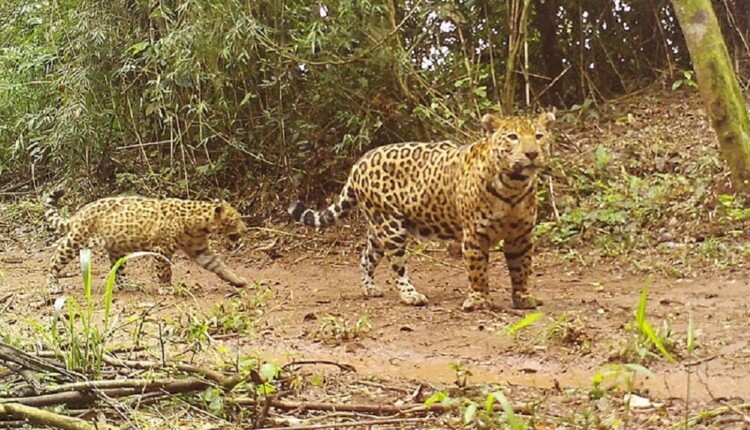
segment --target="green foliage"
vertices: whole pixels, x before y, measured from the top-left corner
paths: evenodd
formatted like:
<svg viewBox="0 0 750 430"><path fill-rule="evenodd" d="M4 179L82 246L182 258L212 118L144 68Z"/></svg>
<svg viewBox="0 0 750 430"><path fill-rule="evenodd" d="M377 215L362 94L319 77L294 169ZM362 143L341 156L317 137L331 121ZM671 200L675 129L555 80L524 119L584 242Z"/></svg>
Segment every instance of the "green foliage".
<svg viewBox="0 0 750 430"><path fill-rule="evenodd" d="M674 91L684 86L694 89L698 89L698 85L694 77L694 71L690 70L682 70L682 76L680 79L676 79L673 83L671 89Z"/></svg>
<svg viewBox="0 0 750 430"><path fill-rule="evenodd" d="M364 333L369 331L372 326L367 315L362 315L352 322L343 317L339 317L332 315L327 315L318 329L317 335L320 339L331 341L336 343L351 340L358 338Z"/></svg>
<svg viewBox="0 0 750 430"><path fill-rule="evenodd" d="M479 400L474 396L451 397L446 391L437 391L424 402L425 408L435 404L439 404L447 408L455 409L459 414L460 425L466 428L491 429L506 428L514 430L523 430L528 428L524 422L516 416L512 406L505 395L501 390L489 392L483 389L483 400ZM495 407L499 404L502 412Z"/></svg>
<svg viewBox="0 0 750 430"><path fill-rule="evenodd" d="M540 318L543 316L543 312L534 312L527 315L519 321L507 327L505 331L510 335L514 335L520 330L533 324Z"/></svg>
<svg viewBox="0 0 750 430"><path fill-rule="evenodd" d="M750 218L750 208L745 208L741 200L734 195L718 194L717 199L720 205L721 215L729 221L743 221Z"/></svg>
<svg viewBox="0 0 750 430"><path fill-rule="evenodd" d="M555 319L540 312L533 312L505 328L504 332L514 338L514 347L518 350L534 353L535 351L547 349L551 345L559 345L567 348L586 349L590 348L590 337L587 333L587 329L580 317L574 317L564 312ZM538 330L530 330L533 325L539 326Z"/></svg>
<svg viewBox="0 0 750 430"><path fill-rule="evenodd" d="M635 377L639 374L648 377L653 377L654 375L651 371L642 365L632 363L609 365L602 370L596 373L592 379L592 387L590 393L590 397L596 400L601 398L608 392L615 389L624 390L628 393L632 392L635 382Z"/></svg>
<svg viewBox="0 0 750 430"><path fill-rule="evenodd" d="M92 266L90 249L81 249L80 254L80 262L82 273L84 300L83 306L73 297L62 296L55 301L55 312L49 328L33 320L26 320L43 339L47 346L58 355L64 358L68 369L100 375L107 341L112 335L113 325L110 320L113 295L117 271L127 260L144 256L164 257L159 254L144 252L133 253L119 259L113 266L108 274L104 287L104 293L101 303L102 321L97 321L94 317L100 313L96 307L97 301L92 296Z"/></svg>
<svg viewBox="0 0 750 430"><path fill-rule="evenodd" d="M651 282L650 277L642 290L633 320L625 325L626 329L630 335L628 339L619 345L614 353L614 357L627 361L646 360L652 358L664 358L673 364L677 362L673 353L676 348L676 344L672 337L671 323L667 320L663 320L661 326L656 330L647 318L648 286Z"/></svg>
<svg viewBox="0 0 750 430"><path fill-rule="evenodd" d="M208 314L198 309L190 308L178 316L176 320L168 320L167 324L171 327L179 340L183 339L190 344L195 351L201 351L214 341L214 337L218 335L235 334L248 338L254 337L255 322L265 311L267 301L273 295L273 291L261 282L246 290L240 291L238 297L234 297L226 303L222 302L215 305Z"/></svg>
<svg viewBox="0 0 750 430"><path fill-rule="evenodd" d="M83 172L123 188L133 185L125 178L156 174L167 180L170 194L188 194L195 184L220 186L269 175L276 179L289 176L283 166L314 168L319 175L326 175L350 154L394 140L414 140L447 133L459 116L475 123L479 113L492 105L486 85L490 81L489 66L482 66L477 75L458 79L452 89L431 90L433 80L452 73L450 66L418 76L402 40L425 25L426 15L434 6L427 4L403 16L387 2L344 1L327 7L321 4L283 4L270 0L260 2L195 0L178 5L167 2L147 3L56 2L11 0L0 5L0 15L11 17L0 25L0 40L4 41L0 64L0 172L24 169L32 163L76 176ZM430 118L444 118L443 124L420 117L418 108ZM402 33L392 38L393 26L401 24ZM470 110L456 114L458 107L471 106ZM431 94L426 100L417 94L427 91Z"/></svg>
<svg viewBox="0 0 750 430"><path fill-rule="evenodd" d="M288 189L289 181L307 180L333 186L351 156L360 154L367 148L395 141L464 138L478 129L480 114L496 110L504 77L520 73L522 68L503 73L509 63L504 40L519 30L505 19L511 11L506 3L420 1L412 3L349 0L333 3L286 3L275 0L192 0L185 2L100 2L31 0L7 0L0 4L0 156L0 174L5 182L19 180L13 173L88 177L94 185L185 196L203 188L240 190L250 183L276 190ZM687 60L678 28L673 23L670 4L612 8L608 3L582 0L549 13L547 2L533 4L527 34L530 96L549 96L549 100L574 106L573 115L582 119L597 116L596 103L607 87L611 93L629 89L630 83L648 81L663 64L686 66ZM564 57L576 73L559 70ZM520 86L514 90L519 101L526 97ZM659 21L661 41L651 31ZM667 41L678 50L661 52ZM553 20L540 26L536 19ZM508 113L515 106L501 106ZM586 39L587 51L579 50Z"/></svg>
<svg viewBox="0 0 750 430"><path fill-rule="evenodd" d="M676 361L672 354L668 352L664 341L657 334L648 320L646 316L646 308L648 296L648 283L643 287L636 313L636 321L638 329L651 345L653 345L661 354L665 358L672 363L676 363Z"/></svg>

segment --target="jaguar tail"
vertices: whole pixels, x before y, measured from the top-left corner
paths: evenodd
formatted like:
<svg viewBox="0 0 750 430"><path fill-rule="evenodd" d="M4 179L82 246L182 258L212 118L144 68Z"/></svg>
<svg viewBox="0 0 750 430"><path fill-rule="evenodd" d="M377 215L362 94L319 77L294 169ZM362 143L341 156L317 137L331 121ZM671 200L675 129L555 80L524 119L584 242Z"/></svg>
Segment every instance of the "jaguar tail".
<svg viewBox="0 0 750 430"><path fill-rule="evenodd" d="M305 203L299 200L290 205L287 211L295 222L299 222L312 227L323 228L333 225L340 219L345 217L350 213L356 202L356 194L348 180L346 184L336 199L336 201L327 208L323 210L318 211L308 208Z"/></svg>
<svg viewBox="0 0 750 430"><path fill-rule="evenodd" d="M59 234L65 234L68 229L68 221L63 218L60 212L58 204L60 198L64 195L64 191L60 189L56 189L47 196L44 201L44 208L45 210L44 215L51 229L55 231Z"/></svg>

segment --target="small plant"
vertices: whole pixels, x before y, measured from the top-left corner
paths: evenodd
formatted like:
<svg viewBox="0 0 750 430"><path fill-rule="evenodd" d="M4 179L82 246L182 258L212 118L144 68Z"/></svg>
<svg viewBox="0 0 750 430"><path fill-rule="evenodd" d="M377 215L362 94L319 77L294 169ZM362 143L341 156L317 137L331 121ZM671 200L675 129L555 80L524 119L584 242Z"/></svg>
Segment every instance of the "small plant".
<svg viewBox="0 0 750 430"><path fill-rule="evenodd" d="M570 113L564 116L574 115L573 119L577 122L594 120L599 118L599 111L598 113L595 100L590 98L586 98L581 104L574 104L570 109Z"/></svg>
<svg viewBox="0 0 750 430"><path fill-rule="evenodd" d="M591 339L586 330L586 326L579 316L572 316L566 313L562 313L557 319L551 321L545 328L542 333L543 338L548 341L553 341L561 345L572 346L579 350L589 350Z"/></svg>
<svg viewBox="0 0 750 430"><path fill-rule="evenodd" d="M694 71L690 70L682 70L682 78L675 80L672 85L671 89L674 91L684 86L694 89L698 89L698 85L694 78Z"/></svg>
<svg viewBox="0 0 750 430"><path fill-rule="evenodd" d="M460 388L464 388L467 386L468 380L473 374L469 369L459 362L455 362L450 364L451 369L455 372L455 384Z"/></svg>
<svg viewBox="0 0 750 430"><path fill-rule="evenodd" d="M521 330L532 325L543 316L543 312L534 312L527 315L522 319L516 323L506 328L506 333L514 336Z"/></svg>
<svg viewBox="0 0 750 430"><path fill-rule="evenodd" d="M650 377L655 376L650 370L643 366L638 364L629 363L623 364L612 365L594 375L592 382L592 386L589 397L593 400L599 400L608 393L614 391L625 391L625 414L624 421L627 423L630 413L631 402L635 385L636 376L639 374ZM619 424L612 428L620 428ZM605 382L609 383L605 385Z"/></svg>
<svg viewBox="0 0 750 430"><path fill-rule="evenodd" d="M672 339L671 323L667 320L663 320L658 330L653 327L647 318L646 311L648 296L648 288L649 280L643 288L633 321L626 324L625 327L632 335L630 339L621 345L613 356L624 361L642 360L661 357L673 363L677 362L670 350L674 349L675 343Z"/></svg>
<svg viewBox="0 0 750 430"><path fill-rule="evenodd" d="M356 321L352 323L344 318L330 315L325 317L318 330L318 337L324 339L332 340L338 342L346 341L359 338L361 334L370 330L371 326L368 315L359 316Z"/></svg>
<svg viewBox="0 0 750 430"><path fill-rule="evenodd" d="M268 299L273 295L273 291L259 282L254 285L251 291L241 290L238 298L234 298L228 303L220 303L215 306L212 311L212 315L209 319L209 324L212 334L236 333L248 337L252 336L253 332L254 323L257 318L263 315Z"/></svg>
<svg viewBox="0 0 750 430"><path fill-rule="evenodd" d="M425 401L425 407L429 407L434 404L439 404L446 408L453 408L459 412L461 425L467 428L490 429L508 428L512 430L523 430L527 428L526 424L517 417L512 406L502 391L498 390L484 394L483 399L475 400L469 397L451 398L446 391L438 391ZM499 403L502 413L495 407Z"/></svg>
<svg viewBox="0 0 750 430"><path fill-rule="evenodd" d="M716 196L719 203L720 215L722 219L734 222L747 220L750 216L750 208L745 208L740 200L734 195L721 194Z"/></svg>
<svg viewBox="0 0 750 430"><path fill-rule="evenodd" d="M186 342L190 345L190 349L194 352L198 352L203 350L205 345L209 344L213 339L211 335L210 324L211 324L209 319L198 316L195 312L191 310L187 314L188 321L190 321L184 334Z"/></svg>
<svg viewBox="0 0 750 430"><path fill-rule="evenodd" d="M628 393L632 392L634 385L636 375L653 376L652 372L644 366L637 364L630 363L626 364L616 364L607 366L602 370L596 373L592 380L592 387L590 393L590 397L595 400L603 397L607 392L617 389L623 389Z"/></svg>
<svg viewBox="0 0 750 430"><path fill-rule="evenodd" d="M111 336L113 327L110 320L113 295L117 271L125 262L133 258L150 255L159 258L165 258L159 254L144 252L130 254L118 260L113 266L107 276L101 305L103 312L102 327L98 326L94 318L97 313L96 301L92 296L92 265L90 249L81 249L79 259L82 271L84 298L83 306L73 297L62 296L55 301L53 318L50 327L45 327L33 320L27 320L32 326L43 338L47 346L58 355L64 358L68 369L93 373L97 377L101 372L107 339Z"/></svg>
<svg viewBox="0 0 750 430"><path fill-rule="evenodd" d="M519 321L505 328L504 332L508 335L513 336L516 347L531 352L549 342L555 342L560 345L573 346L580 348L588 348L590 343L589 337L586 333L586 328L583 322L578 318L573 318L565 312L555 319L546 316L540 312L535 312L527 315ZM533 325L543 323L544 323L542 328L531 335L522 338L522 332L528 329Z"/></svg>

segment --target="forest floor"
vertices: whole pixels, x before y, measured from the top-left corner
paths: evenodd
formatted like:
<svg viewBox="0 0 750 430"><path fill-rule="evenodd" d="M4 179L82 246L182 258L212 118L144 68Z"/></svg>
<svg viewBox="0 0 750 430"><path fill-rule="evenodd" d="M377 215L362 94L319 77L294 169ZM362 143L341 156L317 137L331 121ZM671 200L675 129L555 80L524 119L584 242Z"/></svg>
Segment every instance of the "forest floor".
<svg viewBox="0 0 750 430"><path fill-rule="evenodd" d="M750 393L750 335L748 331L750 271L742 270L720 274L709 269L688 278L656 277L651 280L627 270L620 264L601 264L591 268L556 254L542 253L536 261L535 293L544 300L541 319L513 334L507 330L529 313L509 310L508 275L500 254L494 254L491 276L494 296L501 309L468 313L459 310L468 285L461 261L441 247L430 247L412 257L411 271L415 285L431 299L427 307L411 307L400 303L392 287L382 299L364 299L361 293L355 242L348 238L311 250L295 250L281 255L271 251L273 242L253 244L263 251L248 251L226 259L229 265L257 285L240 294L189 260L179 257L175 263L175 289L159 290L150 262L130 261L127 274L142 288L115 291L113 313L124 326L112 340L115 345L138 343L146 348L137 357L175 357L204 364L230 363L241 357L255 357L282 365L294 360L328 360L353 366L356 373L343 375L326 366L305 368L305 387L290 397L329 402L391 404L403 398L421 402L437 391L470 398L471 387L495 386L515 404L534 405L534 428L612 428L625 421L633 428L663 428L684 418L686 401L691 414L747 401ZM0 253L4 274L0 287L4 335L29 340L38 336L25 320L47 323L54 313L44 288L48 250L24 244L22 248L10 245ZM644 351L649 349L636 327L634 316L643 287L649 284L647 317L680 363L675 365ZM748 428L747 416L728 410L711 428ZM83 300L78 276L62 280L68 294ZM697 347L689 356L686 346L689 317L693 322ZM103 284L106 260L95 258L95 285ZM629 391L639 395L628 416L623 398ZM653 373L644 374L617 365L639 362ZM385 266L376 273L382 284L393 287ZM426 428L426 423L397 424L395 428ZM94 289L94 297L102 296L101 288Z"/></svg>
<svg viewBox="0 0 750 430"><path fill-rule="evenodd" d="M181 255L175 258L174 288L159 289L150 262L136 260L128 263L128 273L140 288L115 290L112 308L115 330L106 338L109 348L121 351L119 358L190 362L226 371L243 367L247 358L285 370L272 382L279 398L300 403L273 406L265 416L265 426L301 425L311 429L368 422L385 415L391 421L358 426L374 428L484 428L504 428L513 418L486 406L493 393L503 392L527 427L537 429L686 428L682 421L691 416L689 428L750 429L750 259L749 211L734 197L713 135L695 94L637 95L593 108L585 107L560 114L562 125L549 175L540 188L539 242L532 289L545 302L537 314L509 309L509 279L501 253L493 253L489 280L498 310L467 313L459 309L469 286L461 261L443 244L414 245L409 269L415 286L430 298L428 307L410 307L400 303L385 264L375 275L387 292L384 298L366 299L361 294L358 262L363 240L356 218L321 234L289 225L280 213L252 226L244 247L231 255L220 249L227 264L256 285L238 292ZM52 237L44 230L38 196L33 191L0 205L0 337L20 346L45 345L41 332L51 325L55 311L44 287ZM239 422L242 414L230 408L232 393L224 393L226 411L207 394L200 398L211 405L197 409L194 400L138 410L147 420L137 428L215 428ZM670 362L647 337L636 316L643 289L648 286L645 317L675 362ZM94 264L94 296L97 317L101 316L102 283L108 265L99 253ZM450 406L449 413L430 415L405 413L397 407L434 401ZM62 280L67 294L84 301L79 275ZM300 359L313 363L291 367L286 364Z"/></svg>

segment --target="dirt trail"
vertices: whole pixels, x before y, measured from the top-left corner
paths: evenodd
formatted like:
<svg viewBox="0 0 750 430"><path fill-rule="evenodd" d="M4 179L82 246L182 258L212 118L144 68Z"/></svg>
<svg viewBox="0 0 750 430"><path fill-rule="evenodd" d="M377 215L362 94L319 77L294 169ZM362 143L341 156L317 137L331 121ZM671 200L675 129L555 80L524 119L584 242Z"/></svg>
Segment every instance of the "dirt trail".
<svg viewBox="0 0 750 430"><path fill-rule="evenodd" d="M284 256L273 261L263 255L229 258L228 263L244 276L268 286L274 293L265 306L254 337L240 340L235 337L214 340L249 355L256 352L284 363L291 359L334 359L354 365L362 375L409 378L447 384L455 380L454 362L471 372L471 382L499 382L549 388L587 387L622 343L631 337L625 326L632 320L645 277L624 273L614 266L586 269L565 263L555 256L543 256L536 262L535 293L545 300L543 322L521 333L519 341L504 332L506 327L523 318L523 313L507 310L466 313L459 310L468 284L460 261L439 252L439 261L419 256L412 258L411 272L415 285L430 298L429 306L417 308L401 305L385 267L379 269L375 278L388 290L384 298L364 299L360 293L357 257L342 246L322 256L313 253ZM750 273L740 272L725 276L683 280L655 279L650 288L648 316L654 325L671 318L678 351L684 351L685 333L689 313L693 316L699 347L694 356L684 362L706 360L693 368L701 378L691 386L692 399L746 397L750 395L750 335L747 329ZM177 258L174 281L185 282L193 297L158 291L150 264L138 262L129 265L129 275L144 286L144 291L116 291L115 311L125 316L151 305L150 320L166 319L199 308L208 314L219 303L227 303L229 287L188 260ZM0 297L14 292L12 303L4 305L6 312L37 316L51 313L51 307L43 301L47 251L25 253L16 249L0 252L0 264L5 275L0 281ZM685 397L686 370L657 360L647 365L656 375L652 378L638 377L640 390L653 398ZM352 340L339 342L318 333L329 314L352 323L365 314L373 327ZM509 301L507 272L499 255L494 255L490 277L496 302L506 307ZM552 320L568 314L575 339L561 340L562 336L540 336ZM77 277L62 280L70 293L80 294ZM103 278L104 259L96 258L97 276Z"/></svg>

